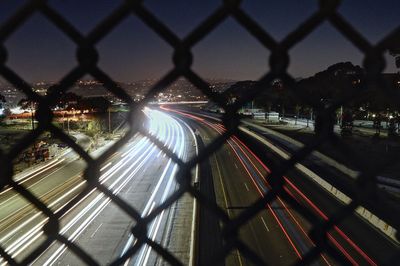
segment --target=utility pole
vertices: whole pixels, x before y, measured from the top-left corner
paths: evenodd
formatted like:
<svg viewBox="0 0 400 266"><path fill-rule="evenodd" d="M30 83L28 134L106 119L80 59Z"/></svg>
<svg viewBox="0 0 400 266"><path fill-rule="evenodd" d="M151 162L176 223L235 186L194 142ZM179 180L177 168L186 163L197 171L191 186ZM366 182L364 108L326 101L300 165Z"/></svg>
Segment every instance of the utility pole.
<svg viewBox="0 0 400 266"><path fill-rule="evenodd" d="M343 106L341 106L340 111L339 126L341 126L343 122Z"/></svg>
<svg viewBox="0 0 400 266"><path fill-rule="evenodd" d="M311 108L310 113L310 119L312 123L313 120L313 108Z"/></svg>
<svg viewBox="0 0 400 266"><path fill-rule="evenodd" d="M109 132L111 135L111 110L109 109L111 109L109 106L108 111L108 124Z"/></svg>
<svg viewBox="0 0 400 266"><path fill-rule="evenodd" d="M35 103L31 102L31 118L32 128L32 132L35 128L34 127L34 104Z"/></svg>
<svg viewBox="0 0 400 266"><path fill-rule="evenodd" d="M65 111L62 111L62 128L64 132L65 128L65 124L64 126L65 122Z"/></svg>
<svg viewBox="0 0 400 266"><path fill-rule="evenodd" d="M301 106L297 105L295 107L295 113L296 111L295 118L295 125L297 125L297 120L299 116L300 107Z"/></svg>

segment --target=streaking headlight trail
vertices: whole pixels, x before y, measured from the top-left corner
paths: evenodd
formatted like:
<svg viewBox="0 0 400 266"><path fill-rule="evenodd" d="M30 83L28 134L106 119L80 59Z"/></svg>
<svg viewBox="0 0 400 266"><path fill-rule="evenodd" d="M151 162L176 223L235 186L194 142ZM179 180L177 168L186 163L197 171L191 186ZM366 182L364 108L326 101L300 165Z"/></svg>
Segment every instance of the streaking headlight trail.
<svg viewBox="0 0 400 266"><path fill-rule="evenodd" d="M163 112L146 108L144 112L149 119L149 132L175 153L180 159L184 159L185 155L184 151L185 145L185 137L183 128L177 120L168 115ZM158 182L142 212L142 218L148 215L156 205L162 204L174 190L176 186L175 178L178 168L176 164L169 158L168 162L159 178ZM157 240L161 241L162 230L159 229L164 227L166 221L163 223L161 222L167 219L166 210L164 210L149 224L148 237L152 240ZM146 245L141 247L139 253L131 260L126 261L125 265L130 265L131 261L135 265L146 265L150 259L151 247ZM123 256L136 242L136 240L132 234L128 240L120 256Z"/></svg>

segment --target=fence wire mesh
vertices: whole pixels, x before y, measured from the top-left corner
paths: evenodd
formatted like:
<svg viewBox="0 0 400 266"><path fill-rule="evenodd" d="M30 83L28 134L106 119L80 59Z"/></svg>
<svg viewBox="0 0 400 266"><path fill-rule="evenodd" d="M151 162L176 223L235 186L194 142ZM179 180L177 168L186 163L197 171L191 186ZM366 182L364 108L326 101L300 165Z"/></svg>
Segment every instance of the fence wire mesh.
<svg viewBox="0 0 400 266"><path fill-rule="evenodd" d="M398 162L398 158L393 158L384 165L365 169L351 188L345 189L350 192L351 202L326 220L321 221L300 204L292 199L283 188L284 182L282 176L326 141L332 142L345 154L355 154L332 132L329 116L343 104L358 96L357 90L344 99L339 99L329 106L323 106L319 103L313 102L298 88L294 79L287 71L290 61L289 52L320 25L327 21L363 54L368 88L378 88L387 96L400 101L399 93L388 89L382 77L382 72L385 66L384 53L400 41L400 26L376 44L372 44L337 11L341 1L335 0L319 1L319 9L295 28L281 42L275 39L240 7L241 0L224 0L216 10L185 37L181 39L139 1L129 0L125 1L87 34L83 34L44 0L32 0L23 5L0 26L0 75L37 104L36 119L39 125L7 152L0 151L0 165L1 187L9 186L30 202L49 219L43 229L47 239L21 262L17 262L4 248L0 247L0 254L8 263L25 265L32 262L55 241L62 243L85 263L95 266L98 262L77 245L60 233L59 219L87 194L93 187L106 195L137 223L130 231L138 241L121 257L115 260L111 265L120 265L136 254L142 245L148 245L168 263L176 265L182 264L177 258L161 245L148 237L148 225L163 211L187 193L196 198L202 207L209 209L222 221L223 248L207 259L208 265L220 264L233 249L237 249L247 258L256 264L270 264L249 248L238 237L238 231L268 204L280 196L298 209L313 225L310 235L315 244L296 264L301 265L312 264L322 252L330 254L343 264L348 264L345 258L327 242L327 232L338 223L354 213L357 207L364 206L383 219L400 233L399 206L394 205L377 187L375 176L382 168ZM240 121L237 112L242 106L262 93L268 93L267 89L274 79L283 80L294 95L319 111L320 129L313 142L308 144L272 169L269 179L274 181L269 192L235 218L229 218L226 212L200 192L192 183L191 170L219 149L224 142L237 132ZM155 137L147 133L142 127L142 108L160 92L182 76L189 81L210 99L224 108L223 122L226 131L188 162L184 162ZM270 52L269 65L264 76L257 81L257 85L233 103L226 100L229 92L222 94L213 91L205 80L192 70L193 56L190 50L230 16ZM176 177L179 187L166 201L144 217L134 208L99 182L99 166L128 141L137 132L145 135L180 167ZM129 116L126 120L129 126L128 132L97 159L93 158L62 130L53 124L53 112L51 108L63 92L67 91L76 81L88 74L102 83L107 90L130 106ZM174 52L172 59L174 67L152 87L143 100L135 102L122 87L97 65L100 56L95 46L128 16L135 16L173 48ZM49 132L69 146L87 162L84 177L87 181L85 189L70 202L56 213L30 191L14 180L13 160L44 132ZM42 96L32 90L30 85L17 73L7 65L8 52L4 45L7 39L35 13L41 13L76 45L76 56L78 64L53 87L50 94Z"/></svg>

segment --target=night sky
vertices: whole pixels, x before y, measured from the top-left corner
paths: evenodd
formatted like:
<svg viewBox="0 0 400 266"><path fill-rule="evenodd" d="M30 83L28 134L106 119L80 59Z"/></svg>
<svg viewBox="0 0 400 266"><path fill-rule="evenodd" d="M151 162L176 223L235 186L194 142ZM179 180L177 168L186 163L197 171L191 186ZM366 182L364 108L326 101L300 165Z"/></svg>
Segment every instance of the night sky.
<svg viewBox="0 0 400 266"><path fill-rule="evenodd" d="M160 77L172 68L172 48L135 17L131 16L121 24L97 46L100 54L99 66L109 73L114 80L126 82ZM26 80L32 82L43 81L56 81L76 65L75 52L76 46L40 14L36 14L23 25L5 44L9 52L8 65L20 74ZM238 80L258 78L268 70L268 51L230 17L193 49L194 59L193 69L204 78L222 78ZM329 24L329 23L325 23L291 51L291 63L289 71L294 77L306 77L326 68L330 65L342 61L350 61L357 65L362 63L362 54ZM370 42L375 43L400 24L400 0L348 0L343 2L339 10ZM298 24L317 9L318 0L282 0L276 1L254 0L243 0L242 8L249 14L275 38L280 40ZM144 3L153 13L179 36L183 37L187 34L217 8L221 1L213 0L149 0ZM59 0L48 2L84 33L88 33L95 25L109 14L122 1L112 0ZM0 0L0 23L4 22L24 1L16 0ZM395 72L394 59L388 55L386 72Z"/></svg>

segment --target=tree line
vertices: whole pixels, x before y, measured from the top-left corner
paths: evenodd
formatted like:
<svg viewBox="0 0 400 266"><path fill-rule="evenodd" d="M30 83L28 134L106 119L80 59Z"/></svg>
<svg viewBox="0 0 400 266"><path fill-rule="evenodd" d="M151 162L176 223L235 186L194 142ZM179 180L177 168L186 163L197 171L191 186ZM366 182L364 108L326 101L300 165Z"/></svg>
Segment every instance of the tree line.
<svg viewBox="0 0 400 266"><path fill-rule="evenodd" d="M367 75L364 69L349 62L342 62L329 66L327 69L317 73L309 78L301 79L289 84L279 79L275 80L263 90L263 92L254 99L254 105L263 108L268 111L276 111L282 113L287 113L304 115L308 115L315 109L323 108L329 105L341 106L343 111L343 109L351 111L356 116L365 117L368 113L387 114L387 113L398 114L400 111L400 76L398 73L392 74L382 74L373 80ZM253 81L241 81L231 86L226 93L231 99L235 100L239 98L247 92L252 90L257 86L257 82Z"/></svg>

